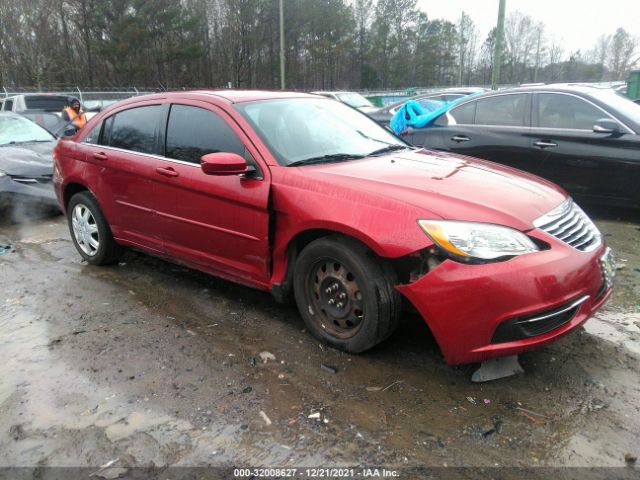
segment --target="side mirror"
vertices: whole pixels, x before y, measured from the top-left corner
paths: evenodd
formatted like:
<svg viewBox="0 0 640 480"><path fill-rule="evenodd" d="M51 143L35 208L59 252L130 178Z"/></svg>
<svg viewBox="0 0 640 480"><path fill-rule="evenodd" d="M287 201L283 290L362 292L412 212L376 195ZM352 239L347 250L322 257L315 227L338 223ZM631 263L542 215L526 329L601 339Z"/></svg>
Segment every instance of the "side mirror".
<svg viewBox="0 0 640 480"><path fill-rule="evenodd" d="M225 176L238 175L248 173L250 169L245 159L238 154L227 152L220 152L207 154L201 157L201 168L204 173L208 175Z"/></svg>
<svg viewBox="0 0 640 480"><path fill-rule="evenodd" d="M597 121L593 128L593 132L597 133L606 134L618 134L623 132L619 123L611 119L604 118Z"/></svg>
<svg viewBox="0 0 640 480"><path fill-rule="evenodd" d="M72 126L67 126L63 131L61 136L64 137L70 137L74 136L77 132L78 130L76 127Z"/></svg>

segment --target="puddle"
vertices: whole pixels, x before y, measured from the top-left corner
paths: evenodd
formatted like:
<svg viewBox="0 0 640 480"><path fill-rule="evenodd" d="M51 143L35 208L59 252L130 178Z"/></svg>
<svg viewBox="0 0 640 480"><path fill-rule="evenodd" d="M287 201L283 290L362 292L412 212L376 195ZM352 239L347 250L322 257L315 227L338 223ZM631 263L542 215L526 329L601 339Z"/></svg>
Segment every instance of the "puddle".
<svg viewBox="0 0 640 480"><path fill-rule="evenodd" d="M612 343L622 346L630 352L640 356L640 313L630 312L601 311L584 324L585 331L590 334Z"/></svg>

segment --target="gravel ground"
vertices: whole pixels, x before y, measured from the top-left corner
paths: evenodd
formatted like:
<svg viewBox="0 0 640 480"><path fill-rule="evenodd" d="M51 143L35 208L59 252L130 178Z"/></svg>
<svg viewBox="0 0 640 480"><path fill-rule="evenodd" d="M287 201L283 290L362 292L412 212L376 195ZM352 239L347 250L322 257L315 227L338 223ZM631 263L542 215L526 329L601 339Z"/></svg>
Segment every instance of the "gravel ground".
<svg viewBox="0 0 640 480"><path fill-rule="evenodd" d="M279 305L268 295L135 252L128 252L119 264L97 268L83 263L72 246L63 216L46 217L19 224L0 223L0 244L10 244L12 248L0 256L0 467L87 467L93 470L114 461L97 476L127 475L131 467L202 466L328 466L383 465L397 467L556 467L619 467L618 474L638 473L631 461L640 454L640 247L640 213L600 209L590 211L617 255L620 267L615 293L604 308L580 330L543 349L520 355L525 374L485 384L470 383L473 366L448 367L421 319L406 314L398 331L387 342L364 354L352 356L324 347L308 334L293 305Z"/></svg>

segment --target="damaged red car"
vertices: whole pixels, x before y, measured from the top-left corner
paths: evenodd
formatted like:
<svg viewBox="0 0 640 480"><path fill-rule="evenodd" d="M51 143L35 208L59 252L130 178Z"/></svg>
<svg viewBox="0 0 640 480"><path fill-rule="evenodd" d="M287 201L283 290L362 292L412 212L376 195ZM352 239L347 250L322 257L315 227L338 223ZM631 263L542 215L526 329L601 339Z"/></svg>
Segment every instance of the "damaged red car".
<svg viewBox="0 0 640 480"><path fill-rule="evenodd" d="M227 90L166 93L133 98L113 105L96 116L74 137L61 140L55 150L54 182L59 203L66 213L73 242L84 260L97 266L117 261L126 246L271 293L280 301L293 296L310 333L330 345L349 352L365 352L392 334L401 317L404 298L425 320L449 364L476 362L540 347L577 328L604 303L612 290L613 258L596 226L560 187L530 174L482 160L413 148L359 112L337 102L307 94Z"/></svg>

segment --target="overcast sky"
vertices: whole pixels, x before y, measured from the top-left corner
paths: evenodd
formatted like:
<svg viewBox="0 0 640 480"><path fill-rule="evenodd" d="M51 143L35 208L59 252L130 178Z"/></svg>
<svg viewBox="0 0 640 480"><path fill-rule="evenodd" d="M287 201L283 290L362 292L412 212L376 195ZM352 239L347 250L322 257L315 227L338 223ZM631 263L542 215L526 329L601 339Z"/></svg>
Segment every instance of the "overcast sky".
<svg viewBox="0 0 640 480"><path fill-rule="evenodd" d="M506 0L507 13L517 10L530 15L545 24L547 36L563 40L566 53L580 49L586 51L593 47L598 37L603 34L613 34L618 27L622 27L635 36L640 36L640 0L610 0L606 1L584 0ZM479 30L483 42L490 29L496 25L499 0L418 0L418 5L422 11L426 12L430 19L442 18L455 22L459 22L461 12L465 11L474 21Z"/></svg>

